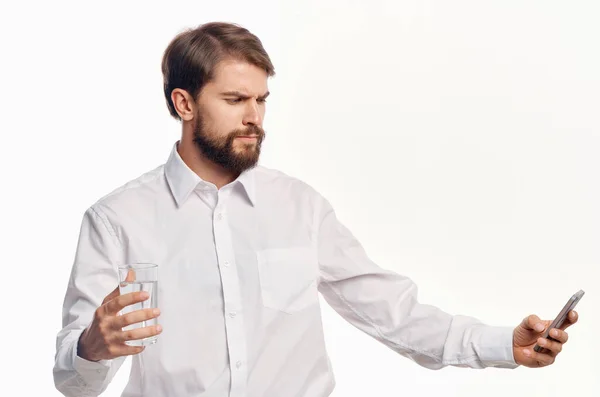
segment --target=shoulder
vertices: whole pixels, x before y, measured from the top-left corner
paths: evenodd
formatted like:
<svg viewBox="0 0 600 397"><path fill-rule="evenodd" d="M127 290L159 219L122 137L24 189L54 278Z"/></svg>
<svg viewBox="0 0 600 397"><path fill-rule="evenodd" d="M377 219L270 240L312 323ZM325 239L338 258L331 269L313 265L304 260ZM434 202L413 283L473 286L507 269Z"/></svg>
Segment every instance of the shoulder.
<svg viewBox="0 0 600 397"><path fill-rule="evenodd" d="M156 200L157 196L165 193L166 181L164 175L164 164L159 166L136 177L121 185L99 198L90 208L96 212L104 213L105 212L117 212L128 207L143 204L147 201L152 200Z"/></svg>
<svg viewBox="0 0 600 397"><path fill-rule="evenodd" d="M279 170L262 167L257 167L255 177L257 195L260 203L269 208L285 207L293 212L305 213L309 213L319 217L330 210L331 206L329 202L323 195L307 182Z"/></svg>
<svg viewBox="0 0 600 397"><path fill-rule="evenodd" d="M290 175L280 170L273 169L262 166L258 166L255 170L255 179L257 191L266 193L267 194L274 194L298 198L303 197L308 198L313 200L322 198L318 191L308 183L296 177Z"/></svg>

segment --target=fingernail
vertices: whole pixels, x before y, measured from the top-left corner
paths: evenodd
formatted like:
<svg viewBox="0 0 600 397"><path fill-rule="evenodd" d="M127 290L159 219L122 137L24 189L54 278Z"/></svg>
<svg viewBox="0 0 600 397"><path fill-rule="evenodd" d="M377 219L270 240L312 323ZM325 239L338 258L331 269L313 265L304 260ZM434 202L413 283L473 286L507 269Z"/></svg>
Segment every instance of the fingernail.
<svg viewBox="0 0 600 397"><path fill-rule="evenodd" d="M156 309L153 309L153 313L154 315L158 315L160 314L160 310L158 308L154 308Z"/></svg>
<svg viewBox="0 0 600 397"><path fill-rule="evenodd" d="M526 350L523 351L523 353L524 355L529 357L530 355L531 357L531 353L530 351L526 349Z"/></svg>
<svg viewBox="0 0 600 397"><path fill-rule="evenodd" d="M161 325L157 325L156 329L158 331L156 332L160 332L162 331L162 327Z"/></svg>
<svg viewBox="0 0 600 397"><path fill-rule="evenodd" d="M143 291L140 294L141 298L143 299L147 299L149 296L149 294L147 292Z"/></svg>
<svg viewBox="0 0 600 397"><path fill-rule="evenodd" d="M553 335L551 336L558 337L558 333L559 334L557 330L555 329L553 330L552 330L551 334Z"/></svg>
<svg viewBox="0 0 600 397"><path fill-rule="evenodd" d="M546 345L546 340L543 339L539 341L539 345L544 346Z"/></svg>
<svg viewBox="0 0 600 397"><path fill-rule="evenodd" d="M536 327L534 327L537 332L541 332L545 329L544 328L543 324L539 323L534 326Z"/></svg>

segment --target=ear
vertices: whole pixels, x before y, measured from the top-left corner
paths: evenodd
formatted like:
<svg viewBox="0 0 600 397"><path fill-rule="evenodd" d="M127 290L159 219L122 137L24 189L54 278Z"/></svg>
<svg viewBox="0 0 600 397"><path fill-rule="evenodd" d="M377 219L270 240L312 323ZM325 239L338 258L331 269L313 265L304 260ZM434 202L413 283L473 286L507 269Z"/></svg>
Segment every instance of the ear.
<svg viewBox="0 0 600 397"><path fill-rule="evenodd" d="M189 121L193 119L196 111L196 105L191 95L186 91L182 89L177 88L172 91L171 95L171 99L178 114L183 121Z"/></svg>

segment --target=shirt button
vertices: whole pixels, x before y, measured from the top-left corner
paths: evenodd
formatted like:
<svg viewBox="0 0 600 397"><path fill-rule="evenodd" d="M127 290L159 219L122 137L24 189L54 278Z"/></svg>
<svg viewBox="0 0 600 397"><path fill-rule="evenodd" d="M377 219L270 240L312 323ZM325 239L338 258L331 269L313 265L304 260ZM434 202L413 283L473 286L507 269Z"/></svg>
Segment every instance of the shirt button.
<svg viewBox="0 0 600 397"><path fill-rule="evenodd" d="M227 267L231 264L227 261L226 261L222 264L226 267Z"/></svg>
<svg viewBox="0 0 600 397"><path fill-rule="evenodd" d="M102 370L101 369L97 369L96 371L98 374L102 373Z"/></svg>
<svg viewBox="0 0 600 397"><path fill-rule="evenodd" d="M219 220L219 221L223 219L223 215L222 213L218 213L217 216L217 220Z"/></svg>
<svg viewBox="0 0 600 397"><path fill-rule="evenodd" d="M236 368L240 369L239 368L241 367L242 363L241 361L237 361L236 364Z"/></svg>
<svg viewBox="0 0 600 397"><path fill-rule="evenodd" d="M237 313L234 311L232 312L230 312L229 315L232 319L233 318L235 317Z"/></svg>

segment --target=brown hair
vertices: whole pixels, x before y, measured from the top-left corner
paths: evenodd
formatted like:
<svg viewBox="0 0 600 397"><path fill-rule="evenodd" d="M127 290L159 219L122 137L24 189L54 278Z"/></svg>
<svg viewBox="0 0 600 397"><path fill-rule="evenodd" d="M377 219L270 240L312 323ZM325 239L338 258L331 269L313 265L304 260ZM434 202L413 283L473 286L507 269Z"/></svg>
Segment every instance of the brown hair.
<svg viewBox="0 0 600 397"><path fill-rule="evenodd" d="M176 87L185 90L196 100L204 85L214 78L214 72L218 63L228 57L248 62L265 70L269 76L275 76L275 71L270 59L258 37L239 25L221 22L212 22L201 25L194 29L189 29L177 35L171 42L165 50L162 61L162 69L164 85L164 93L170 113L176 119L180 119L171 100L171 93Z"/></svg>

